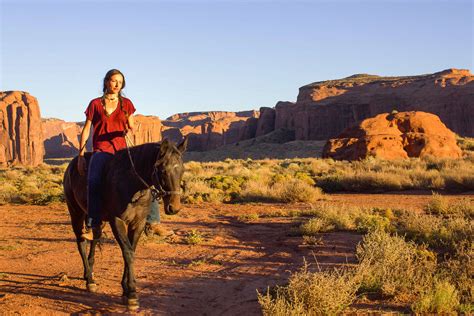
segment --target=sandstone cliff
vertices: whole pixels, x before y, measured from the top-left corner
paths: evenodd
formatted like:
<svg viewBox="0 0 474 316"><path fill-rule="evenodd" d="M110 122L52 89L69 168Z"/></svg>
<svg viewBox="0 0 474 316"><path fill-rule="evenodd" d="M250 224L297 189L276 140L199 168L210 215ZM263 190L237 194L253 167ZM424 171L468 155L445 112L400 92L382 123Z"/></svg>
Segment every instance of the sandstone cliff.
<svg viewBox="0 0 474 316"><path fill-rule="evenodd" d="M0 92L0 166L5 166L17 164L35 166L42 163L44 151L41 126L40 109L36 98L25 92L17 91L7 91L5 92Z"/></svg>
<svg viewBox="0 0 474 316"><path fill-rule="evenodd" d="M63 158L76 156L79 150L80 132L81 134L84 122L67 122L57 119L43 119L43 129L45 152L45 158ZM157 142L161 140L161 122L159 118L155 116L146 116L138 114L135 117L136 126L135 130L129 137L133 144L137 145L149 142ZM92 128L91 135L86 147L88 151L92 151Z"/></svg>
<svg viewBox="0 0 474 316"><path fill-rule="evenodd" d="M254 120L247 123L249 119L256 119L259 115L259 111L226 112L217 111L213 112L203 112L183 113L174 115L161 122L163 125L162 134L163 138L168 138L178 143L185 135L189 137L188 151L203 151L213 149L223 145L235 143L242 139L255 137L254 130L256 130L256 121Z"/></svg>
<svg viewBox="0 0 474 316"><path fill-rule="evenodd" d="M60 158L73 157L78 154L79 146L79 141L80 133L82 129L83 123L66 122L62 120L52 118L42 119L42 127L44 142L45 154L44 158ZM90 141L88 148L90 151Z"/></svg>
<svg viewBox="0 0 474 316"><path fill-rule="evenodd" d="M275 129L285 128L295 130L295 140L318 140L327 139L335 136L345 128L361 120L394 110L403 111L423 111L435 114L453 131L463 136L474 137L474 80L474 76L467 70L449 69L437 73L417 76L397 77L382 77L371 75L356 75L343 79L318 82L301 87L296 102L279 102L275 107Z"/></svg>

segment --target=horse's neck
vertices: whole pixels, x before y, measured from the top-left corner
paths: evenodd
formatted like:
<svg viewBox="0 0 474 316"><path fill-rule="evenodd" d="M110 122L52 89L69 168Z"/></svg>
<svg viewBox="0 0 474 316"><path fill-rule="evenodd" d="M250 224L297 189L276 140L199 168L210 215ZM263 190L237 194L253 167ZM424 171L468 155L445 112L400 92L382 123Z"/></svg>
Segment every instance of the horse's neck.
<svg viewBox="0 0 474 316"><path fill-rule="evenodd" d="M154 165L158 152L152 144L146 144L141 146L135 147L130 150L131 157L136 171L150 186L151 184L151 177L153 170Z"/></svg>

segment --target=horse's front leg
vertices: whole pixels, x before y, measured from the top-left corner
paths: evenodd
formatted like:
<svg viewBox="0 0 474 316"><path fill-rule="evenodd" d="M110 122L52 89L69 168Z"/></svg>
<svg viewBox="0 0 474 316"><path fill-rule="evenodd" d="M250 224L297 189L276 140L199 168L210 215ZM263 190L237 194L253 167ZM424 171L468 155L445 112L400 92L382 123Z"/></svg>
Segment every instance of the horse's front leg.
<svg viewBox="0 0 474 316"><path fill-rule="evenodd" d="M115 217L111 222L111 227L115 237L118 242L121 249L124 261L124 272L122 280L123 296L126 297L127 301L128 308L132 310L139 308L138 297L136 291L136 283L134 275L134 248L131 243L128 237L127 229L127 225L124 221L117 217Z"/></svg>

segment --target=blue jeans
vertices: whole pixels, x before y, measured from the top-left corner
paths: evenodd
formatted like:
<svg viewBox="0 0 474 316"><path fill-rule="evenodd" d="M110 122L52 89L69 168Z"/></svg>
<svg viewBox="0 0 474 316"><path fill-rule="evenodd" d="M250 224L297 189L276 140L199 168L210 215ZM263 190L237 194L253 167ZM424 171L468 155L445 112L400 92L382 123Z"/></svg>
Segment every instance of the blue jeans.
<svg viewBox="0 0 474 316"><path fill-rule="evenodd" d="M158 200L157 200L150 202L150 212L146 219L147 223L151 223L149 224L156 223L160 223L160 219L159 204Z"/></svg>
<svg viewBox="0 0 474 316"><path fill-rule="evenodd" d="M102 207L102 191L104 175L103 175L106 164L113 157L112 153L96 152L92 156L89 164L88 173L88 187L87 191L88 197L88 214L87 227L96 227L101 225L101 215L100 211ZM159 204L157 200L150 203L150 212L147 218L147 223L160 223Z"/></svg>
<svg viewBox="0 0 474 316"><path fill-rule="evenodd" d="M87 200L88 214L87 227L96 227L101 225L101 213L100 211L102 207L102 193L104 174L104 170L107 163L113 156L113 154L102 152L95 152L92 156L89 165L88 169L87 188Z"/></svg>

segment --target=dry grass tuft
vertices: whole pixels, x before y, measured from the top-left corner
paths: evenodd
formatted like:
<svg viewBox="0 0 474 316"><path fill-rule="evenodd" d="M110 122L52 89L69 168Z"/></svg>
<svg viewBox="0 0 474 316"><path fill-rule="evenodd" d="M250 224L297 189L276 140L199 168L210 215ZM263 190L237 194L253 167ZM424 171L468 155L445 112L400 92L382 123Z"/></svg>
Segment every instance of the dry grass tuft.
<svg viewBox="0 0 474 316"><path fill-rule="evenodd" d="M411 242L407 242L402 238L398 236L392 236L388 233L381 230L375 230L365 236L362 243L358 245L356 252L361 266L366 268L361 270L362 286L362 290L379 292L384 295L403 297L412 297L424 292L430 287L432 281L432 277L436 267L436 258L435 254L423 247L420 247Z"/></svg>
<svg viewBox="0 0 474 316"><path fill-rule="evenodd" d="M358 279L355 275L354 271L346 269L340 269L323 271L312 273L308 271L308 267L306 264L301 270L293 274L290 278L288 286L278 286L272 291L268 290L265 295L258 293L258 300L264 315L305 315L336 314L341 312L355 300L358 287Z"/></svg>

